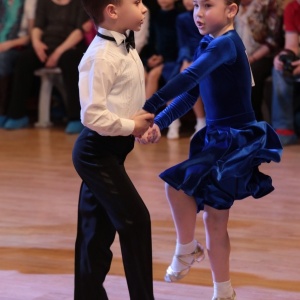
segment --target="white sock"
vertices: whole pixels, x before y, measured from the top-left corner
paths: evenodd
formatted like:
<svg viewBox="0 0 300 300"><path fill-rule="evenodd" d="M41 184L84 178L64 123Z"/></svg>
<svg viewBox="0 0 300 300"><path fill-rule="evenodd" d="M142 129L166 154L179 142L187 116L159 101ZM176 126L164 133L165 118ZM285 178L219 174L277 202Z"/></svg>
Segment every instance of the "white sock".
<svg viewBox="0 0 300 300"><path fill-rule="evenodd" d="M181 123L179 119L177 119L173 121L169 126L169 128L176 128L176 129L180 127L181 125Z"/></svg>
<svg viewBox="0 0 300 300"><path fill-rule="evenodd" d="M197 122L195 128L196 131L198 131L204 127L206 126L206 119L204 118L197 118Z"/></svg>
<svg viewBox="0 0 300 300"><path fill-rule="evenodd" d="M231 280L224 282L214 282L214 298L228 298L232 297L233 293L233 289L231 284Z"/></svg>
<svg viewBox="0 0 300 300"><path fill-rule="evenodd" d="M195 251L195 250L197 246L197 242L198 241L194 240L193 241L187 244L180 244L177 242L175 251L175 255L181 255L190 254ZM183 264L174 256L171 264L171 268L176 272L179 272L187 268L187 266ZM190 263L194 260L193 256L189 257L187 257L183 259L185 262Z"/></svg>

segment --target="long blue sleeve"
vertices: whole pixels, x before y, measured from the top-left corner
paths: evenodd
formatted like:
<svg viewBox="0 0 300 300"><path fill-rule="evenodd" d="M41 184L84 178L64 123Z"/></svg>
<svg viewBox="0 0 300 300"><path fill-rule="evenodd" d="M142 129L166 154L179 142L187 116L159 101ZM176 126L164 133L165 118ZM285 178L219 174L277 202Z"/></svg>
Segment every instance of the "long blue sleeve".
<svg viewBox="0 0 300 300"><path fill-rule="evenodd" d="M168 82L163 88L158 91L145 102L144 109L147 111L154 113L169 101L175 99L163 112L156 117L155 121L161 129L166 127L174 120L180 117L193 107L199 95L199 84L201 80L225 63L233 63L236 57L236 50L234 44L230 39L221 37L217 39L219 41L215 42L211 37L207 36L200 42L200 48L208 45L209 41L213 40L206 49L201 53L201 49L199 50L201 54L191 65L181 73Z"/></svg>

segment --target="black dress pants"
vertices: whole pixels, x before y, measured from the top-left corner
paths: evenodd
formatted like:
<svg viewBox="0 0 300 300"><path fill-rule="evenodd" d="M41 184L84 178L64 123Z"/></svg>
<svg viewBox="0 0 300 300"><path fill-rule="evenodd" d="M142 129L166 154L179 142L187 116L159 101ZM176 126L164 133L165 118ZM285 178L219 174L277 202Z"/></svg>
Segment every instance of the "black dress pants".
<svg viewBox="0 0 300 300"><path fill-rule="evenodd" d="M110 268L113 255L110 249L117 231L119 236L124 268L128 287L131 300L153 300L152 246L151 237L151 224L149 212L125 171L124 162L127 155L134 147L134 136L121 137L101 136L89 129L84 128L74 145L73 154L73 161L75 168L82 180L79 199L78 216L78 228L75 249L75 300L104 300L108 299L103 283Z"/></svg>

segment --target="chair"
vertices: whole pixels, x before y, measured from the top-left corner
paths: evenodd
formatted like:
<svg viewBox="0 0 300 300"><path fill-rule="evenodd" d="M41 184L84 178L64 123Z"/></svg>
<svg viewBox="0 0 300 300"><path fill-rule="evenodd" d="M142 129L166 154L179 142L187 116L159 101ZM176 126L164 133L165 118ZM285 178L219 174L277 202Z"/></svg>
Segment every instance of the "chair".
<svg viewBox="0 0 300 300"><path fill-rule="evenodd" d="M52 90L54 86L56 87L62 96L65 103L66 95L63 82L62 73L61 69L57 67L58 68L43 68L36 70L34 74L41 78L41 82L39 94L38 109L38 122L35 123L35 127L42 128L46 128L52 126L50 118L50 114L51 100Z"/></svg>

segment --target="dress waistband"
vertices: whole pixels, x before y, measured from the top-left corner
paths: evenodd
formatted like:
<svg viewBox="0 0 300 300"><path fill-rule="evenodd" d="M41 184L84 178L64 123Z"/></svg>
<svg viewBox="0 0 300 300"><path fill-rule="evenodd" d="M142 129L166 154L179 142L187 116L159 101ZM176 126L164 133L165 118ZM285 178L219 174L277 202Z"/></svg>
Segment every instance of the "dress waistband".
<svg viewBox="0 0 300 300"><path fill-rule="evenodd" d="M256 122L254 111L246 113L245 113L228 117L229 118L215 119L206 119L206 122L207 126L223 126L235 128L240 128L250 124L254 122Z"/></svg>

